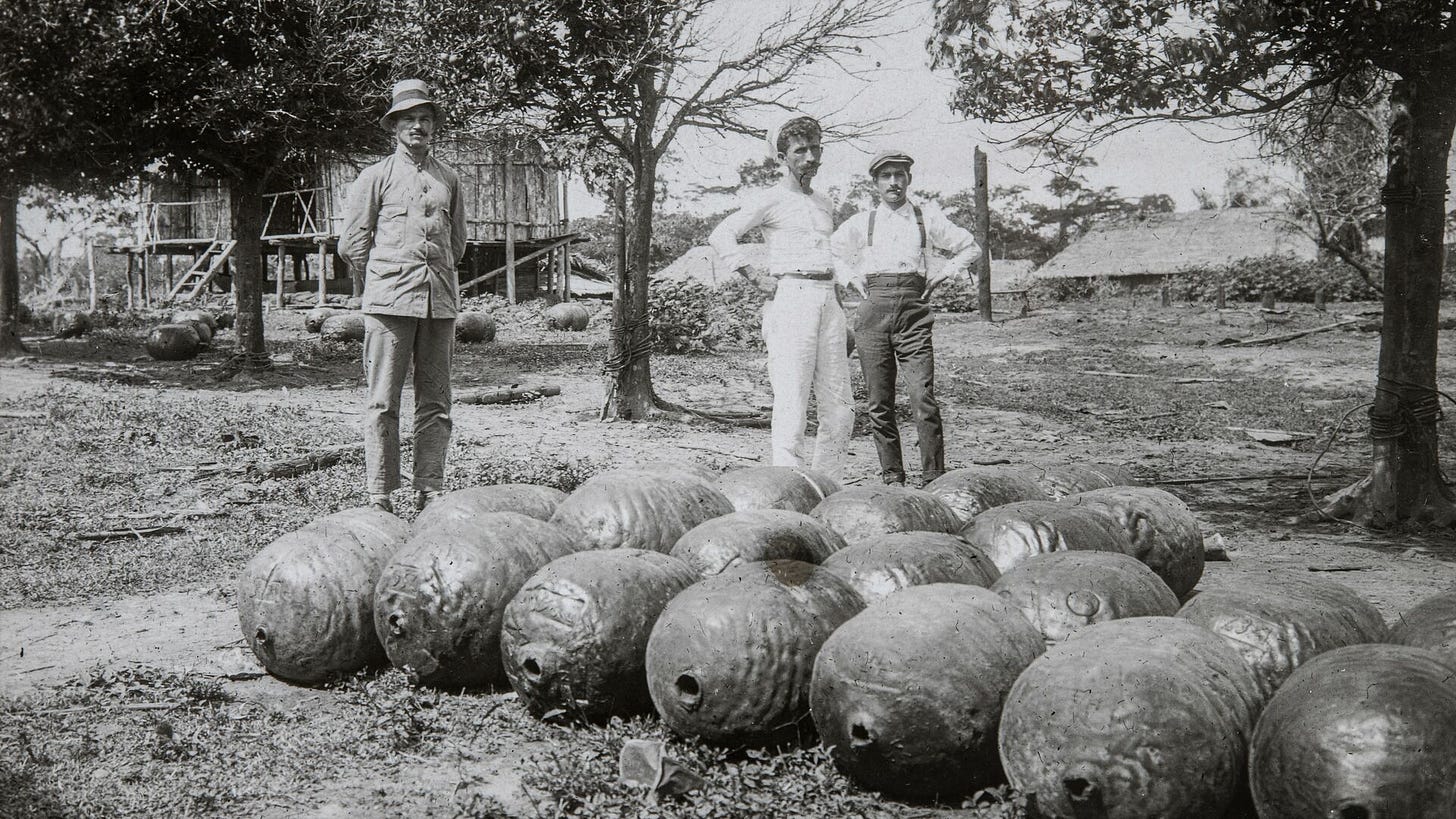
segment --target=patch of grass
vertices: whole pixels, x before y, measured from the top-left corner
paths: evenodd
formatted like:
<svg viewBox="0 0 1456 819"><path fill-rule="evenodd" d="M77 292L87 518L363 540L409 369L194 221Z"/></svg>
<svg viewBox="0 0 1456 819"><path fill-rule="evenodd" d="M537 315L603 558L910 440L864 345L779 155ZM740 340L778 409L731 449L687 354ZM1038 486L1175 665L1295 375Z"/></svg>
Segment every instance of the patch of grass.
<svg viewBox="0 0 1456 819"><path fill-rule="evenodd" d="M449 767L463 759L541 736L540 728L503 695L436 695L411 689L400 671L353 678L306 700L262 703L220 695L216 679L131 668L92 675L37 699L0 701L0 714L11 729L0 735L0 816L17 817L251 815L282 810L302 814L339 786L356 806L385 814L418 815L413 806L429 803L444 787L399 776L403 754ZM384 783L392 786L387 796L375 792Z"/></svg>
<svg viewBox="0 0 1456 819"><path fill-rule="evenodd" d="M1187 376L1218 377L1220 372L1191 372L1177 364L1123 350L1103 349L1087 352L1032 352L1009 355L1010 365L993 372L974 359L947 355L946 375L937 386L950 400L969 405L1039 415L1084 427L1104 427L1121 437L1144 437L1154 440L1236 440L1241 434L1226 427L1323 432L1326 438L1338 417L1329 417L1329 402L1356 398L1337 390L1293 386L1275 377L1262 378L1240 372L1236 389L1219 382L1177 383ZM1150 377L1128 378L1088 374L1084 371L1136 373ZM1299 449L1313 451L1313 442L1300 443ZM976 380L992 386L974 385Z"/></svg>
<svg viewBox="0 0 1456 819"><path fill-rule="evenodd" d="M673 735L655 719L637 718L626 722L616 719L601 728L555 728L550 748L528 758L524 785L552 806L551 816L580 817L613 816L665 817L912 817L941 815L946 811L888 801L875 794L860 790L836 769L828 751L819 746L774 752L755 750L725 750ZM631 738L664 741L667 755L704 778L704 788L681 796L655 797L618 781L618 759L624 743ZM967 802L956 815L1008 819L1025 816L1023 802L1003 790L979 794Z"/></svg>
<svg viewBox="0 0 1456 819"><path fill-rule="evenodd" d="M294 405L246 402L230 394L153 392L105 384L90 387L59 386L30 397L20 409L43 414L34 422L0 428L0 525L8 534L0 570L0 608L147 592L194 583L213 584L232 577L245 561L274 537L321 515L365 501L356 466L333 467L299 480L246 483L236 475L196 481L191 468L210 462L232 464L251 458L265 460L354 439L358 434L340 419L304 417ZM77 533L116 530L170 522L186 527L181 534L99 541L77 539ZM175 516L200 504L226 514L209 517Z"/></svg>

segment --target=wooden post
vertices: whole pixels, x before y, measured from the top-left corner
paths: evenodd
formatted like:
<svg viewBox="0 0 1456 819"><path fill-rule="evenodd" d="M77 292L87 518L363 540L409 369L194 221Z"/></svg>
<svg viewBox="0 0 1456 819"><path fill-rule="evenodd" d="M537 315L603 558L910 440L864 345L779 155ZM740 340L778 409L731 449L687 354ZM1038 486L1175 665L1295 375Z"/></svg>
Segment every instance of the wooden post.
<svg viewBox="0 0 1456 819"><path fill-rule="evenodd" d="M97 308L97 291L96 273L94 253L94 244L89 236L86 241L86 249L89 291L89 309L93 311Z"/></svg>
<svg viewBox="0 0 1456 819"><path fill-rule="evenodd" d="M513 304L517 302L514 236L514 224L512 207L511 176L512 160L507 154L503 159L503 195L506 266L506 295L508 302Z"/></svg>
<svg viewBox="0 0 1456 819"><path fill-rule="evenodd" d="M1171 297L1170 286L1165 282L1160 289L1160 306L1164 308L1170 307L1171 303Z"/></svg>
<svg viewBox="0 0 1456 819"><path fill-rule="evenodd" d="M169 252L165 258L164 274L166 286L166 291L170 293L175 283L174 256Z"/></svg>
<svg viewBox="0 0 1456 819"><path fill-rule="evenodd" d="M1224 284L1220 283L1217 290L1216 307L1220 310L1226 309L1226 289Z"/></svg>
<svg viewBox="0 0 1456 819"><path fill-rule="evenodd" d="M978 145L974 150L975 188L975 202L977 222L976 231L980 241L980 278L977 297L981 320L990 322L992 318L990 255L989 244L990 225L988 176L986 155Z"/></svg>
<svg viewBox="0 0 1456 819"><path fill-rule="evenodd" d="M276 256L275 286L276 304L278 309L284 308L284 278L287 262L286 251L284 246L280 242Z"/></svg>
<svg viewBox="0 0 1456 819"><path fill-rule="evenodd" d="M1314 307L1315 311L1326 312L1326 300L1327 298L1325 286L1320 286L1315 290L1314 297Z"/></svg>
<svg viewBox="0 0 1456 819"><path fill-rule="evenodd" d="M129 249L126 254L126 269L125 274L126 280L127 306L128 310L134 310L136 305L135 301L136 297L135 289L133 283L134 255Z"/></svg>
<svg viewBox="0 0 1456 819"><path fill-rule="evenodd" d="M561 300L565 302L570 300L570 277L571 273L570 254L571 241L567 240L562 247L561 280L560 290ZM570 232L568 185L567 175L563 174L561 178L561 191L560 196L562 217L561 221L563 234Z"/></svg>
<svg viewBox="0 0 1456 819"><path fill-rule="evenodd" d="M139 277L139 288L141 295L141 302L142 306L150 306L149 277L149 265L150 253L144 250L141 254Z"/></svg>
<svg viewBox="0 0 1456 819"><path fill-rule="evenodd" d="M1267 290L1263 292L1262 299L1262 307L1270 310L1275 309L1276 303L1275 294L1271 291Z"/></svg>
<svg viewBox="0 0 1456 819"><path fill-rule="evenodd" d="M326 243L321 239L318 243L318 297L317 304L321 307L325 302L327 294L327 288L329 264L329 255Z"/></svg>

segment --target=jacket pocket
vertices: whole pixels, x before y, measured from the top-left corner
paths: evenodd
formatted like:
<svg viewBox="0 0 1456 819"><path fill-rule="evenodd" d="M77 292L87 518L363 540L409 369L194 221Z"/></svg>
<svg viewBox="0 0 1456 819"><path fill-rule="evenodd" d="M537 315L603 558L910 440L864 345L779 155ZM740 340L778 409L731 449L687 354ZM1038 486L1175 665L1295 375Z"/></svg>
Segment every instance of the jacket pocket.
<svg viewBox="0 0 1456 819"><path fill-rule="evenodd" d="M407 214L406 209L396 206L385 206L380 209L377 219L375 234L375 245L382 247L398 247L403 243Z"/></svg>

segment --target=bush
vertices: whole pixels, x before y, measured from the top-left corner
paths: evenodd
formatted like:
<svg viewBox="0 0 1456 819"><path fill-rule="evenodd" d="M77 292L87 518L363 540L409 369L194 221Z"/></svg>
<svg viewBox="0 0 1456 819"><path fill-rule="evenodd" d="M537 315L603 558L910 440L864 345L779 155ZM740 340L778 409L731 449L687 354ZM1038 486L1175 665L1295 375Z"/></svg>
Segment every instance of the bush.
<svg viewBox="0 0 1456 819"><path fill-rule="evenodd" d="M656 279L650 283L649 298L649 312L653 349L673 353L706 351L716 347L717 339L709 319L714 305L714 293L705 285L694 280Z"/></svg>
<svg viewBox="0 0 1456 819"><path fill-rule="evenodd" d="M1304 261L1281 256L1265 256L1242 259L1226 265L1185 269L1177 272L1171 281L1175 289L1186 292L1190 301L1216 299L1219 286L1224 286L1226 299L1237 301L1259 301L1265 292L1271 292L1281 301L1313 301L1316 291L1322 287L1329 301L1365 301L1379 298L1379 294L1364 281L1356 270L1340 261Z"/></svg>
<svg viewBox="0 0 1456 819"><path fill-rule="evenodd" d="M969 313L978 311L978 291L968 279L958 277L938 285L931 293L931 305L936 312L953 313Z"/></svg>
<svg viewBox="0 0 1456 819"><path fill-rule="evenodd" d="M657 279L652 282L649 294L649 310L653 347L659 352L678 353L709 351L724 348L761 348L761 313L765 298L759 290L746 280L736 279L714 288L693 280Z"/></svg>

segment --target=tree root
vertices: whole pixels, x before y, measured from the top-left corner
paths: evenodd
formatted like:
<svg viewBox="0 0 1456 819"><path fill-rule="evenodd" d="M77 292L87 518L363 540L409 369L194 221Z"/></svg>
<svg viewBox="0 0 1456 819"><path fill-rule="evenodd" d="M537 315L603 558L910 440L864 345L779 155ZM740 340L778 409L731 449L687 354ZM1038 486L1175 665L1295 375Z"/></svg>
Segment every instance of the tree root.
<svg viewBox="0 0 1456 819"><path fill-rule="evenodd" d="M1377 500L1376 482L1373 476L1367 476L1356 483L1327 496L1316 509L1297 517L1296 523L1312 523L1330 521L1351 524L1364 528L1387 531L1410 531L1414 530L1456 528L1456 500L1446 486L1434 486L1418 503L1409 505L1397 516L1396 510Z"/></svg>

